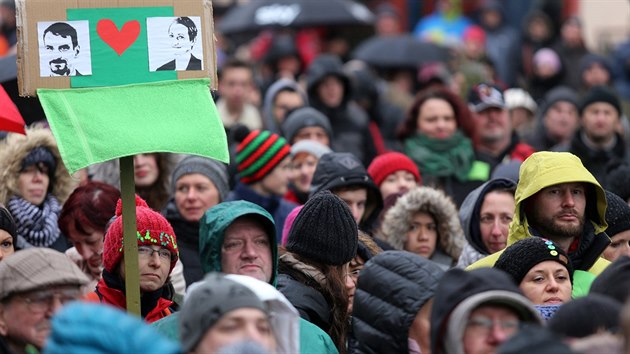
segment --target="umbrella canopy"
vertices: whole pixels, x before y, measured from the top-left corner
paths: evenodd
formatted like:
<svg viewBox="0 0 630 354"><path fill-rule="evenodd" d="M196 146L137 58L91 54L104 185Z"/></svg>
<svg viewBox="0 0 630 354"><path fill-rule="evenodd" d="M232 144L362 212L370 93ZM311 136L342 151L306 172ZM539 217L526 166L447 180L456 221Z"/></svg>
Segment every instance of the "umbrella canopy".
<svg viewBox="0 0 630 354"><path fill-rule="evenodd" d="M20 113L15 105L2 86L0 84L0 131L5 131L19 133L25 135L25 123Z"/></svg>
<svg viewBox="0 0 630 354"><path fill-rule="evenodd" d="M431 62L446 62L449 58L449 52L447 48L428 42L422 42L412 36L406 35L401 36L387 37L375 37L368 39L360 44L353 52L352 57L363 61L373 66L384 68L415 68L424 63Z"/></svg>
<svg viewBox="0 0 630 354"><path fill-rule="evenodd" d="M271 28L298 28L324 26L371 25L374 21L374 15L366 6L351 0L253 0L246 4L235 7L226 13L218 25L218 31L226 35L260 31Z"/></svg>

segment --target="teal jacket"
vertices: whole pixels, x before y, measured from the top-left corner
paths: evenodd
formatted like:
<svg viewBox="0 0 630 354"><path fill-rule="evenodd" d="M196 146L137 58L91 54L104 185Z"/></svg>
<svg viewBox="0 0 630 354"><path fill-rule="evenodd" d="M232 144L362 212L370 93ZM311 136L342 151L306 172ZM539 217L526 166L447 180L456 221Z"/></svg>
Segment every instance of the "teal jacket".
<svg viewBox="0 0 630 354"><path fill-rule="evenodd" d="M257 217L263 224L268 235L272 253L273 265L272 269L273 273L269 283L275 287L277 282L278 262L277 246L275 225L272 216L263 208L250 202L239 200L240 201L223 202L209 209L200 220L199 247L201 265L204 273L215 272L221 272L221 247L223 243L225 230L237 219L243 216L249 215ZM310 322L300 319L300 354L314 353L333 354L338 352L329 335ZM151 324L158 332L171 339L179 341L179 313L175 313Z"/></svg>

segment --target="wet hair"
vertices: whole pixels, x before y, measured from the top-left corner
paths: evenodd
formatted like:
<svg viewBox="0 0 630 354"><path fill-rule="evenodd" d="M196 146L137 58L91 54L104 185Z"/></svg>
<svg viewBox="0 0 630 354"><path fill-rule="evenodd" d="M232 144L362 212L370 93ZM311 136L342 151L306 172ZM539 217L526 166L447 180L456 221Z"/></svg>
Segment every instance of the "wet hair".
<svg viewBox="0 0 630 354"><path fill-rule="evenodd" d="M82 235L89 235L89 230L106 232L106 226L108 222L114 215L117 201L120 197L120 191L114 187L105 183L95 181L91 181L86 184L75 189L63 206L58 220L58 224L61 231L66 237L69 237L70 225L73 225L76 231Z"/></svg>
<svg viewBox="0 0 630 354"><path fill-rule="evenodd" d="M195 40L197 36L198 32L197 26L195 24L189 17L177 17L173 22L173 24L180 24L186 27L187 27L189 39L191 42Z"/></svg>
<svg viewBox="0 0 630 354"><path fill-rule="evenodd" d="M60 36L64 38L70 37L72 42L73 48L76 48L78 45L78 38L76 29L68 24L63 22L58 22L51 25L43 31L42 40L49 32L56 36Z"/></svg>
<svg viewBox="0 0 630 354"><path fill-rule="evenodd" d="M458 129L462 130L465 135L469 137L473 137L474 127L471 119L471 115L469 110L462 100L454 93L447 89L442 87L435 87L419 92L410 108L405 121L400 127L397 135L399 139L403 140L415 134L417 130L417 122L418 116L423 105L430 99L440 99L446 101L452 107L457 124Z"/></svg>

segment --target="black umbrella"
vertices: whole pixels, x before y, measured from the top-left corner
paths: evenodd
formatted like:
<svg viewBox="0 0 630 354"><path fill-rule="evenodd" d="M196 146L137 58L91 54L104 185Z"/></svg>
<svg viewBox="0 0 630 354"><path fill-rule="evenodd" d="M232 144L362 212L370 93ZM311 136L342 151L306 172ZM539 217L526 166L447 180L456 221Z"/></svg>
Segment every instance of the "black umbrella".
<svg viewBox="0 0 630 354"><path fill-rule="evenodd" d="M226 35L250 32L255 32L271 28L296 28L326 26L371 25L374 20L374 16L366 6L351 0L252 0L248 3L234 8L227 12L218 25L218 31Z"/></svg>
<svg viewBox="0 0 630 354"><path fill-rule="evenodd" d="M375 37L368 39L360 44L353 52L352 57L363 61L371 65L382 68L415 68L424 63L431 62L446 62L449 58L449 50L433 43L420 41L420 40L408 35L388 37Z"/></svg>

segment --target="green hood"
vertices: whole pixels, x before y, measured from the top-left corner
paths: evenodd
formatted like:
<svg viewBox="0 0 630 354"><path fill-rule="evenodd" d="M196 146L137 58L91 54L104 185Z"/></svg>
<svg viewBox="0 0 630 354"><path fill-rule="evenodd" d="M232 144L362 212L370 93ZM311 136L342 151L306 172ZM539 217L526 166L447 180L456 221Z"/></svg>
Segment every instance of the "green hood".
<svg viewBox="0 0 630 354"><path fill-rule="evenodd" d="M247 201L239 200L240 201L223 202L218 204L206 211L200 221L199 240L199 248L201 264L204 273L215 272L221 272L221 249L224 239L224 232L235 220L243 216L252 215L258 218L263 224L269 237L273 263L272 272L270 283L276 287L278 257L277 252L277 244L275 226L272 216L264 209L257 205Z"/></svg>
<svg viewBox="0 0 630 354"><path fill-rule="evenodd" d="M595 192L595 200L587 194L587 213L591 210L591 215L586 215L595 228L595 235L601 234L607 227L605 216L607 203L604 190L595 178L583 165L579 157L567 152L548 152L544 151L535 153L525 160L520 168L518 185L515 194L515 214L510 226L508 240L508 246L522 239L530 237L528 222L523 213L523 202L544 188L561 183L584 182L593 185Z"/></svg>

